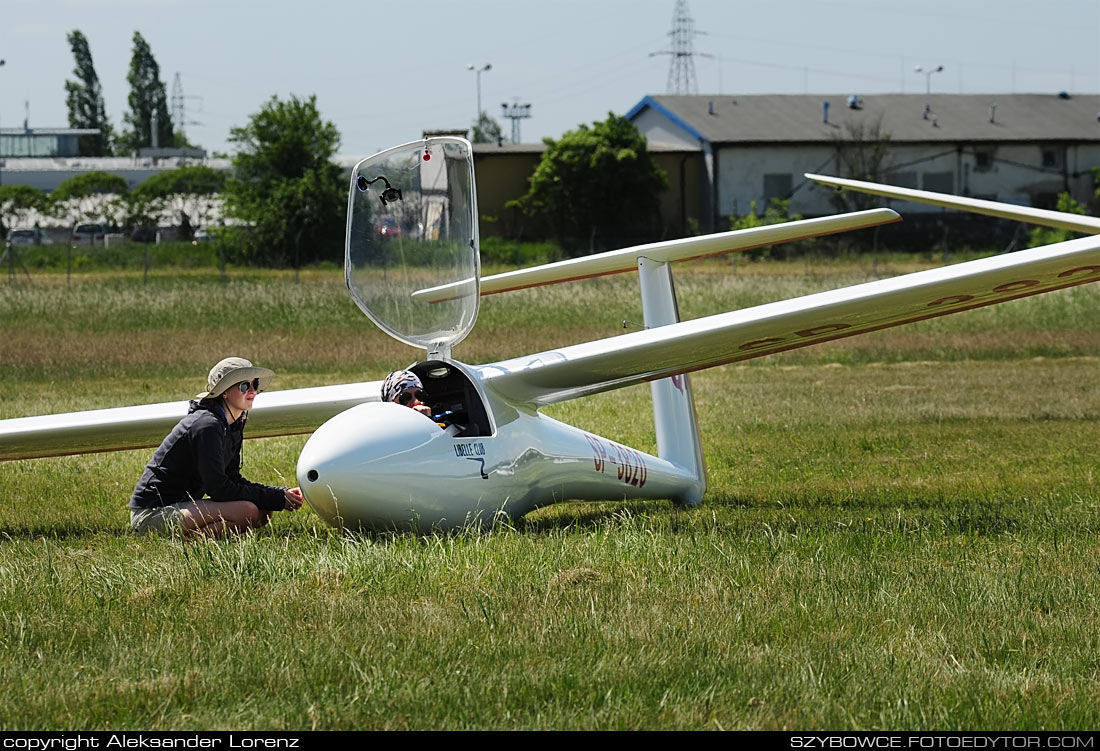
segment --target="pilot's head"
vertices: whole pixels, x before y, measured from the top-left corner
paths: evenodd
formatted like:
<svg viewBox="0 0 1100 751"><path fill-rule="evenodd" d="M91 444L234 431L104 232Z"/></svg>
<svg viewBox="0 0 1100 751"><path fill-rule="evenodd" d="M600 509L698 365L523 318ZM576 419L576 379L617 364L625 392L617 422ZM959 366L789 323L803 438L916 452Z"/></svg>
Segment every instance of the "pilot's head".
<svg viewBox="0 0 1100 751"><path fill-rule="evenodd" d="M417 375L407 370L399 370L391 373L383 383L381 396L383 402L393 402L407 406L414 407L422 403L422 399L424 395L422 382Z"/></svg>

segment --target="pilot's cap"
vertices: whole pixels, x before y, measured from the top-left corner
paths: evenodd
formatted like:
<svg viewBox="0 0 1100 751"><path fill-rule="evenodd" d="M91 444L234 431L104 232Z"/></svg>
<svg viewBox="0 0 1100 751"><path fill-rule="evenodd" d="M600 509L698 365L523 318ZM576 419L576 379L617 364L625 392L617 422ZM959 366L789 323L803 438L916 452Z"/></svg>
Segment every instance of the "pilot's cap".
<svg viewBox="0 0 1100 751"><path fill-rule="evenodd" d="M381 392L381 397L383 402L394 402L399 394L409 388L419 388L423 389L423 385L419 377L410 371L406 370L399 370L391 373L384 381Z"/></svg>

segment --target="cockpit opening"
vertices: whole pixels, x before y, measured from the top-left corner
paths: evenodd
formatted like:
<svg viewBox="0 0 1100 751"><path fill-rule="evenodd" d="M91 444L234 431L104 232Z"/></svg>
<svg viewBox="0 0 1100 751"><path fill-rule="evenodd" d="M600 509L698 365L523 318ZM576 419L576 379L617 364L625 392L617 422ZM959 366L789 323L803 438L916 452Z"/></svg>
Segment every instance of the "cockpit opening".
<svg viewBox="0 0 1100 751"><path fill-rule="evenodd" d="M463 438L494 435L493 424L482 397L468 376L459 368L448 362L434 360L419 363L408 368L421 379L426 397L421 399L431 408L433 419L442 424L454 437Z"/></svg>

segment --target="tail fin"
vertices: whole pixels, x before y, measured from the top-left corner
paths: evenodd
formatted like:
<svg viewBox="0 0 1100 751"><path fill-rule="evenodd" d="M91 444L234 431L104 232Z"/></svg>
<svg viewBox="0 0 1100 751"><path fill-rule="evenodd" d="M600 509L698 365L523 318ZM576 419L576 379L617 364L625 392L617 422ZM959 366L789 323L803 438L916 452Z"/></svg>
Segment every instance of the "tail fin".
<svg viewBox="0 0 1100 751"><path fill-rule="evenodd" d="M658 452L658 456L684 469L696 481L685 486L682 496L672 499L681 505L692 506L700 503L706 488L706 471L697 424L689 376L684 374L652 382L651 387ZM644 321L648 329L680 322L670 264L639 257L638 265Z"/></svg>

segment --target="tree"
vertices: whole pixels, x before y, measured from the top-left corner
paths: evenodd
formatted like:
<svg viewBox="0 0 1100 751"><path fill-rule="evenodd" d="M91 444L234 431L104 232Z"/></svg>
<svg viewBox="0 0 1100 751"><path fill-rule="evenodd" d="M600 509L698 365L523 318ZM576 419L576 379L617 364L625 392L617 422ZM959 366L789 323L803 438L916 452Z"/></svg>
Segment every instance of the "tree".
<svg viewBox="0 0 1100 751"><path fill-rule="evenodd" d="M226 213L246 223L248 230L238 234L245 260L262 263L287 263L298 257L302 262L338 259L342 252L346 195L342 169L331 161L339 145L340 137L335 125L322 119L317 109L315 95L303 100L293 96L286 102L274 95L250 120L246 126L231 128L229 140L239 147L233 161L234 171L226 186Z"/></svg>
<svg viewBox="0 0 1100 751"><path fill-rule="evenodd" d="M756 214L756 202L751 200L748 214L741 216L734 215L730 216L730 230L739 230L803 220L802 216L797 214L791 215L789 209L789 200L778 198L770 198L762 215ZM748 256L755 260L769 257L776 246L766 246L761 248L757 248L749 251Z"/></svg>
<svg viewBox="0 0 1100 751"><path fill-rule="evenodd" d="M153 145L152 130L152 121L155 115L157 123L157 142L160 147L172 147L177 145L172 123L168 110L165 84L160 79L160 70L149 46L140 33L135 31L133 38L133 50L128 79L131 89L128 99L130 110L123 118L129 129L122 134L119 141L126 151L133 153L141 148Z"/></svg>
<svg viewBox="0 0 1100 751"><path fill-rule="evenodd" d="M667 175L651 160L644 138L627 118L609 113L607 120L566 132L560 140L544 139L548 147L530 180L528 193L520 199L507 204L520 209L526 215L546 222L550 231L567 245L586 239L590 252L595 249L596 236L629 236L633 238L654 233L658 225L660 192L667 187Z"/></svg>
<svg viewBox="0 0 1100 751"><path fill-rule="evenodd" d="M225 172L201 165L188 165L154 175L136 188L131 195L131 213L136 224L147 224L155 206L166 207L171 210L181 229L181 233L185 239L190 239L196 222L199 227L205 226L211 213L221 202L216 196L224 190L228 179Z"/></svg>
<svg viewBox="0 0 1100 751"><path fill-rule="evenodd" d="M76 66L73 73L77 81L67 80L65 84L67 99L69 125L73 128L96 129L100 131L97 135L80 136L78 140L81 156L112 156L113 129L106 116L102 90L93 63L87 40L79 30L73 30L67 37L75 59Z"/></svg>
<svg viewBox="0 0 1100 751"><path fill-rule="evenodd" d="M44 192L34 187L22 185L5 185L0 187L0 239L6 238L8 230L26 223L26 219L32 212L41 211L46 203L46 196Z"/></svg>
<svg viewBox="0 0 1100 751"><path fill-rule="evenodd" d="M122 199L129 193L128 182L121 176L101 171L94 171L77 175L62 182L49 196L50 212L54 217L71 224L90 219L102 220L105 224L117 224L125 210L125 205Z"/></svg>
<svg viewBox="0 0 1100 751"><path fill-rule="evenodd" d="M882 133L881 118L873 123L845 123L843 136L835 136L836 160L841 176L871 182L882 182L886 169L887 151L891 136L887 133ZM856 191L830 191L829 198L839 212L849 212L874 208L882 205L882 198Z"/></svg>
<svg viewBox="0 0 1100 751"><path fill-rule="evenodd" d="M500 124L483 110L477 120L473 125L472 132L472 139L473 143L491 143L498 144L505 141Z"/></svg>
<svg viewBox="0 0 1100 751"><path fill-rule="evenodd" d="M1029 247L1038 247L1057 243L1081 237L1082 233L1075 232L1071 230L1052 227L1036 226L1029 231ZM1058 197L1057 210L1063 212L1072 214L1085 215L1086 211L1085 205L1076 201L1066 192L1061 192Z"/></svg>

